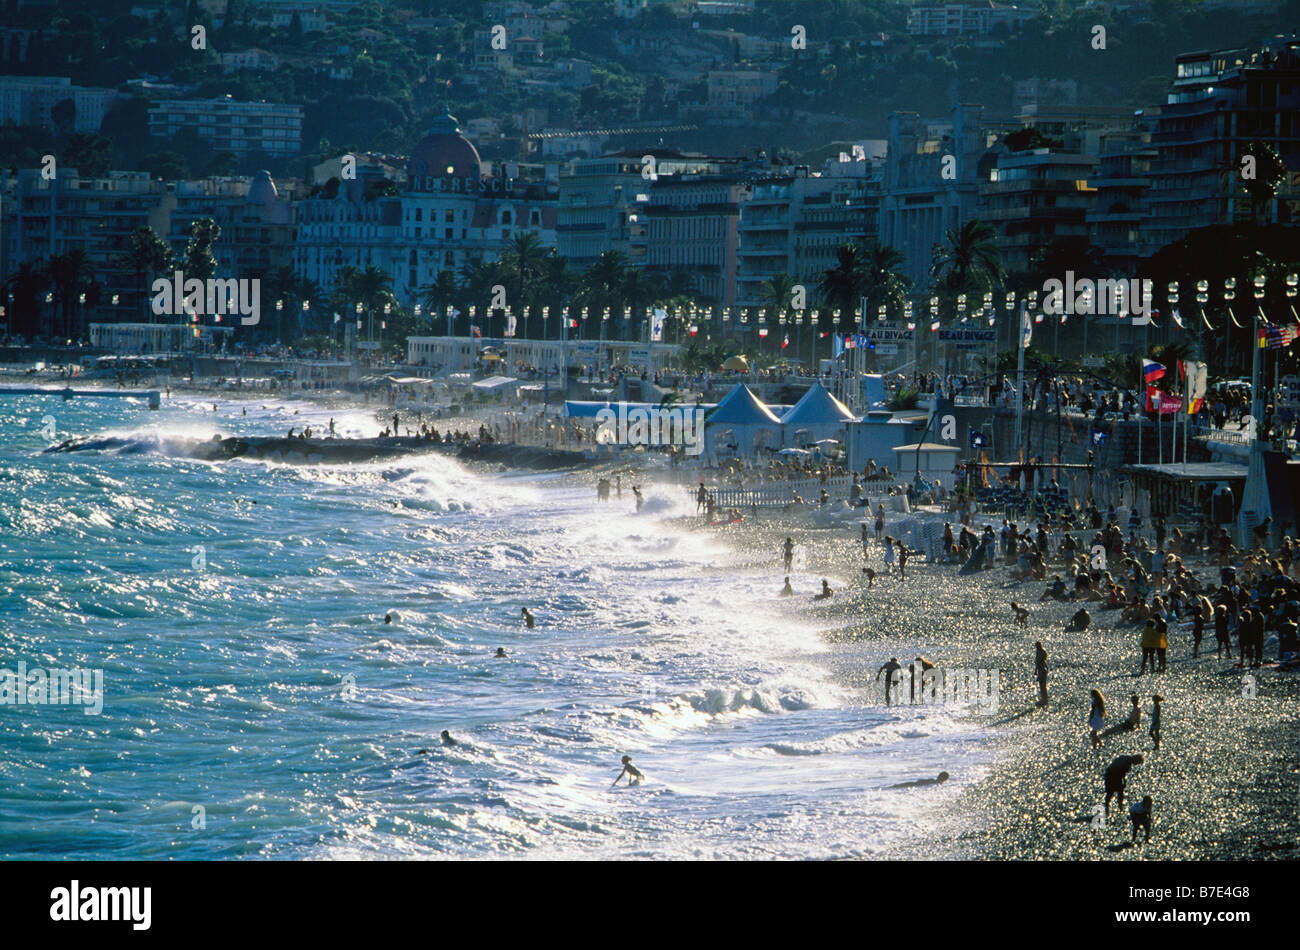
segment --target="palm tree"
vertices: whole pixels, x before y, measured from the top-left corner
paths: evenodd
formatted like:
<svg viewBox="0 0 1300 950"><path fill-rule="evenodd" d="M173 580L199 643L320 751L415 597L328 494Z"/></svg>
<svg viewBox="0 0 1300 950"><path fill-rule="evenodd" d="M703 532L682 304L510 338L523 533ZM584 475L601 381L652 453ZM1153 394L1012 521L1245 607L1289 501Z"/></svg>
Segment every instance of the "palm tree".
<svg viewBox="0 0 1300 950"><path fill-rule="evenodd" d="M475 306L484 321L484 335L490 335L490 315L489 306L494 295L493 288L498 286L505 287L509 280L509 273L500 261L471 260L462 266L461 273L462 299L469 305Z"/></svg>
<svg viewBox="0 0 1300 950"><path fill-rule="evenodd" d="M787 273L781 272L770 277L761 284L759 291L761 301L760 305L776 313L790 309L796 283Z"/></svg>
<svg viewBox="0 0 1300 950"><path fill-rule="evenodd" d="M75 313L75 308L79 303L80 295L88 291L88 286L91 282L91 264L88 255L81 248L75 248L65 253L51 257L47 264L47 272L55 294L57 310L62 314L62 332L72 337L75 325L79 330L79 320Z"/></svg>
<svg viewBox="0 0 1300 950"><path fill-rule="evenodd" d="M825 271L819 281L818 291L826 306L841 310L851 320L864 286L865 258L857 244L849 242L838 246L836 250L836 264Z"/></svg>
<svg viewBox="0 0 1300 950"><path fill-rule="evenodd" d="M542 305L549 308L558 321L561 317L563 309L572 299L578 287L578 276L568 268L566 258L552 251L542 262L538 296ZM542 323L542 335L544 339L547 334L547 327Z"/></svg>
<svg viewBox="0 0 1300 950"><path fill-rule="evenodd" d="M127 248L120 260L122 265L133 272L142 288L141 305L146 321L150 322L148 316L150 312L149 301L153 275L166 270L171 266L172 258L171 248L150 226L141 226L132 232L128 240Z"/></svg>
<svg viewBox="0 0 1300 950"><path fill-rule="evenodd" d="M514 293L511 303L515 310L532 303L530 290L542 272L543 264L547 254L535 232L519 232L513 235L510 245L503 254L502 263L513 279L511 285Z"/></svg>
<svg viewBox="0 0 1300 950"><path fill-rule="evenodd" d="M641 339L640 320L644 311L665 294L667 287L661 276L638 268L629 268L625 277L622 293L625 308L630 308L632 313L631 324L627 329L630 339Z"/></svg>
<svg viewBox="0 0 1300 950"><path fill-rule="evenodd" d="M437 325L437 318L445 314L448 307L454 307L458 299L460 291L453 272L445 269L440 271L433 282L420 288L418 292L433 321L433 326Z"/></svg>
<svg viewBox="0 0 1300 950"><path fill-rule="evenodd" d="M1272 206L1280 184L1285 180L1289 172L1274 146L1267 142L1255 141L1242 154L1254 157L1254 177L1246 180L1245 188L1250 198L1252 214L1256 224L1267 224L1272 212Z"/></svg>
<svg viewBox="0 0 1300 950"><path fill-rule="evenodd" d="M604 309L609 308L612 314L622 310L630 265L625 255L618 250L608 250L603 252L597 260L582 277L578 297L579 304L588 308L592 316L599 319Z"/></svg>
<svg viewBox="0 0 1300 950"><path fill-rule="evenodd" d="M864 256L862 279L862 296L866 301L866 311L863 315L864 322L871 319L882 305L896 309L901 308L911 284L911 280L900 272L906 260L901 252L889 245L873 243Z"/></svg>
<svg viewBox="0 0 1300 950"><path fill-rule="evenodd" d="M40 335L41 297L50 285L49 276L44 270L29 262L25 262L4 282L12 296L12 303L8 316L7 331L11 334L20 334L29 338Z"/></svg>
<svg viewBox="0 0 1300 950"><path fill-rule="evenodd" d="M221 234L221 228L213 218L195 220L191 226L191 235L184 253L185 277L205 280L214 276L219 262L212 253Z"/></svg>
<svg viewBox="0 0 1300 950"><path fill-rule="evenodd" d="M973 218L957 229L948 229L944 245L936 246L930 270L940 292L951 296L980 294L993 289L1001 283L1005 276L995 230L989 224Z"/></svg>

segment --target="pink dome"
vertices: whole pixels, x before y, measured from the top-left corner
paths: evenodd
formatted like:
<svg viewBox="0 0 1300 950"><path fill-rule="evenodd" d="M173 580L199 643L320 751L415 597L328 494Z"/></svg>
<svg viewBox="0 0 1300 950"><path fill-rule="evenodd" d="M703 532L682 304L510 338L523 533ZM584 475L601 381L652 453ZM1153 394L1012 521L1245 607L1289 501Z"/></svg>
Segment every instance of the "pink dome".
<svg viewBox="0 0 1300 950"><path fill-rule="evenodd" d="M460 132L456 119L449 114L445 114L434 121L430 130L416 145L409 158L407 166L408 176L413 179L429 176L440 178L449 176L479 178L481 161L477 150Z"/></svg>

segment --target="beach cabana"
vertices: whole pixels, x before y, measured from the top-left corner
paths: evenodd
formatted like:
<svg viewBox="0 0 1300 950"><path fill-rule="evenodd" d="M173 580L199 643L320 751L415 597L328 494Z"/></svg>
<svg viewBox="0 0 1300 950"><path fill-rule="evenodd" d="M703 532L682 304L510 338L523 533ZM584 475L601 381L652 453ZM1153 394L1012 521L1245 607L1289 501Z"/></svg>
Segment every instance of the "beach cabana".
<svg viewBox="0 0 1300 950"><path fill-rule="evenodd" d="M846 424L858 421L854 414L818 381L813 384L799 401L782 416L781 421L787 445L791 447L802 447L828 439L842 441L845 437Z"/></svg>
<svg viewBox="0 0 1300 950"><path fill-rule="evenodd" d="M734 387L705 417L705 452L709 464L715 464L719 457L741 457L752 458L765 449L781 446L781 420L743 383Z"/></svg>

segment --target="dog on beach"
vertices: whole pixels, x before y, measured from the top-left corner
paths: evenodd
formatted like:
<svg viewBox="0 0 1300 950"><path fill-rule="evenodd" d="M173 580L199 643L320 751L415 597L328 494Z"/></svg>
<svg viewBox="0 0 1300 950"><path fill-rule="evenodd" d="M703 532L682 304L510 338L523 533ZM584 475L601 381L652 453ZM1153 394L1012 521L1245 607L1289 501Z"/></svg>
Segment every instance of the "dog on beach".
<svg viewBox="0 0 1300 950"><path fill-rule="evenodd" d="M1012 601L1010 605L1015 615L1016 621L1020 627L1026 627L1028 622L1029 610L1019 606L1016 602Z"/></svg>

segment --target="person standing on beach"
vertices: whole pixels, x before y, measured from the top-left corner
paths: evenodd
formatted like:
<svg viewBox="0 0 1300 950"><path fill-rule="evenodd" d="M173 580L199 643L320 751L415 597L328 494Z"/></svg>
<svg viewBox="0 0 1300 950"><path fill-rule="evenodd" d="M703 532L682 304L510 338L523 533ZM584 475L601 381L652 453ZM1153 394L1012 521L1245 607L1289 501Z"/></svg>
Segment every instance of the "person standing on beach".
<svg viewBox="0 0 1300 950"><path fill-rule="evenodd" d="M1217 641L1216 659L1221 658L1226 649L1229 659L1231 654L1231 646L1229 628L1229 617L1226 605L1220 603L1215 607L1214 614L1216 643Z"/></svg>
<svg viewBox="0 0 1300 950"><path fill-rule="evenodd" d="M1143 797L1140 803L1134 803L1130 808L1130 818L1132 825L1132 841L1136 842L1137 835L1140 828L1145 831L1144 843L1149 842L1151 834L1152 824L1153 798L1149 795Z"/></svg>
<svg viewBox="0 0 1300 950"><path fill-rule="evenodd" d="M632 488L635 500L635 504L637 513L641 511L644 501L643 495L640 490L639 486L634 485Z"/></svg>
<svg viewBox="0 0 1300 950"><path fill-rule="evenodd" d="M876 681L879 681L881 674L886 674L885 689L886 706L891 705L891 689L894 676L902 668L895 657L891 657L890 661L882 666L877 674Z"/></svg>
<svg viewBox="0 0 1300 950"><path fill-rule="evenodd" d="M895 558L895 554L892 537L886 535L885 542L885 549L883 557L884 567L885 573L891 573Z"/></svg>
<svg viewBox="0 0 1300 950"><path fill-rule="evenodd" d="M1100 745L1100 734L1104 726L1105 712L1105 702L1103 694L1099 690L1094 688L1090 693L1091 699L1091 705L1088 717L1088 723L1091 733L1091 742L1094 749Z"/></svg>
<svg viewBox="0 0 1300 950"><path fill-rule="evenodd" d="M1038 706L1043 707L1048 704L1047 683L1047 666L1048 654L1039 640L1035 642L1035 673L1039 686L1039 695Z"/></svg>
<svg viewBox="0 0 1300 950"><path fill-rule="evenodd" d="M782 555L784 567L787 572L791 570L793 559L794 544L791 537L787 537L782 546Z"/></svg>
<svg viewBox="0 0 1300 950"><path fill-rule="evenodd" d="M878 503L876 511L875 530L876 541L879 543L883 534L885 526L885 510L882 502Z"/></svg>
<svg viewBox="0 0 1300 950"><path fill-rule="evenodd" d="M1142 654L1142 663L1139 675L1145 674L1148 662L1150 660L1151 672L1156 673L1156 652L1162 638L1153 619L1148 619L1142 633L1140 643Z"/></svg>
<svg viewBox="0 0 1300 950"><path fill-rule="evenodd" d="M697 503L697 514L704 510L708 495L704 482L700 481L696 495ZM608 493L606 492L606 498Z"/></svg>
<svg viewBox="0 0 1300 950"><path fill-rule="evenodd" d="M1152 701L1151 724L1149 730L1149 734L1153 740L1155 750L1159 750L1160 742L1161 720L1161 713L1163 698L1160 694L1153 694Z"/></svg>
<svg viewBox="0 0 1300 950"><path fill-rule="evenodd" d="M905 579L905 567L909 554L908 550L904 544L900 541L898 545L898 555L899 575L900 579Z"/></svg>
<svg viewBox="0 0 1300 950"><path fill-rule="evenodd" d="M1105 791L1104 812L1107 820L1109 816L1109 807L1112 796L1117 797L1118 806L1123 808L1126 777L1131 768L1144 762L1143 754L1136 755L1121 755L1116 757L1104 772L1104 787Z"/></svg>

